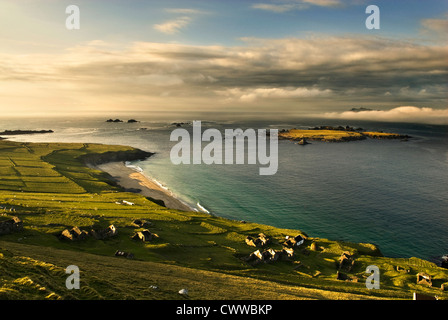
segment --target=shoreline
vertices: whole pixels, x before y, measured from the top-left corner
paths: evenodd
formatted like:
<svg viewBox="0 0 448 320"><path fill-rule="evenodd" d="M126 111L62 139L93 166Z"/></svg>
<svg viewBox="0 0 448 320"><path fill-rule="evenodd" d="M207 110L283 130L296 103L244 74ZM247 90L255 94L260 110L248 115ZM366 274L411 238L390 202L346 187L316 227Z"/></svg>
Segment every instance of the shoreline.
<svg viewBox="0 0 448 320"><path fill-rule="evenodd" d="M170 191L163 188L154 180L148 177L141 172L126 165L126 162L122 161L110 162L95 165L90 164L91 168L102 171L110 175L115 182L129 192L134 192L155 200L163 201L166 208L184 211L195 211L195 209L186 204L182 201L174 196Z"/></svg>

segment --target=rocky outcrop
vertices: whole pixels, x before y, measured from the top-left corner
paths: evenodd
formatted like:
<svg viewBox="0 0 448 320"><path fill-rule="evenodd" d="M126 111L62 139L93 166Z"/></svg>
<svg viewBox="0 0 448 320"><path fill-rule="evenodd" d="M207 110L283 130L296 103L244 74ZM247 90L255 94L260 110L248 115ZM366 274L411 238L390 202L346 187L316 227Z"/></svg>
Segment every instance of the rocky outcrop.
<svg viewBox="0 0 448 320"><path fill-rule="evenodd" d="M80 157L79 159L88 165L95 166L106 163L111 162L118 162L131 161L144 160L154 155L154 153L148 152L138 149L131 149L133 150L125 151L107 152L99 154L87 154Z"/></svg>

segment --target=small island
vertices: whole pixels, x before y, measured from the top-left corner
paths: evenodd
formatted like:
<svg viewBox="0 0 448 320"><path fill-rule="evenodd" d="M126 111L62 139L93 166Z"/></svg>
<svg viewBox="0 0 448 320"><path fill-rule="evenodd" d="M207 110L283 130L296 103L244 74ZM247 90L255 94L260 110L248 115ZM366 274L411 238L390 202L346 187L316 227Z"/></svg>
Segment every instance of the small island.
<svg viewBox="0 0 448 320"><path fill-rule="evenodd" d="M294 141L299 141L301 145L305 145L307 140L330 142L344 142L362 140L369 138L376 139L399 139L406 142L411 136L394 133L386 133L381 131L377 132L373 131L366 131L361 128L355 128L348 126L340 126L336 127L330 126L321 126L307 129L296 129L296 128L288 130L284 129L279 132L279 138Z"/></svg>
<svg viewBox="0 0 448 320"><path fill-rule="evenodd" d="M0 135L16 135L33 134L39 134L52 133L55 131L51 130L6 130L2 132L0 132Z"/></svg>
<svg viewBox="0 0 448 320"><path fill-rule="evenodd" d="M109 119L105 121L108 123L120 123L124 122L123 120L119 119ZM135 123L140 122L134 119L130 119L126 122L129 123Z"/></svg>

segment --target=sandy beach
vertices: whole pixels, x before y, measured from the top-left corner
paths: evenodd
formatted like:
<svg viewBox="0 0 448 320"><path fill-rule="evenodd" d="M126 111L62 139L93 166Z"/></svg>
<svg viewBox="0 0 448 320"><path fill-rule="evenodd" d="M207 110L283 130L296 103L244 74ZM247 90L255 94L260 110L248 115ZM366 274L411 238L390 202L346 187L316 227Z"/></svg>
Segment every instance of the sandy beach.
<svg viewBox="0 0 448 320"><path fill-rule="evenodd" d="M193 211L193 209L178 199L170 192L162 188L155 182L141 173L133 169L126 166L124 162L120 161L121 162L112 162L101 164L94 166L97 169L106 172L121 186L126 189L132 190L133 192L137 192L147 197L154 199L163 201L167 208L185 211Z"/></svg>

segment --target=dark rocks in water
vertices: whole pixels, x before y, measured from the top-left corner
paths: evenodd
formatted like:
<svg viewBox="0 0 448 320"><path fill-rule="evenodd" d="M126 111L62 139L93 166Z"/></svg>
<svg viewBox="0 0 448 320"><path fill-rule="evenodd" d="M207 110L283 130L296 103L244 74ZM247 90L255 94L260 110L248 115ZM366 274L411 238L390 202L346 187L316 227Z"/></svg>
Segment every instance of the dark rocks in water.
<svg viewBox="0 0 448 320"><path fill-rule="evenodd" d="M185 125L189 123L181 122L174 122L170 124L177 126L175 127L182 127L180 126Z"/></svg>
<svg viewBox="0 0 448 320"><path fill-rule="evenodd" d="M106 120L106 122L111 123L120 123L124 122L123 120L119 119L110 119ZM140 121L134 119L130 119L126 121L128 122L126 123L136 123Z"/></svg>

